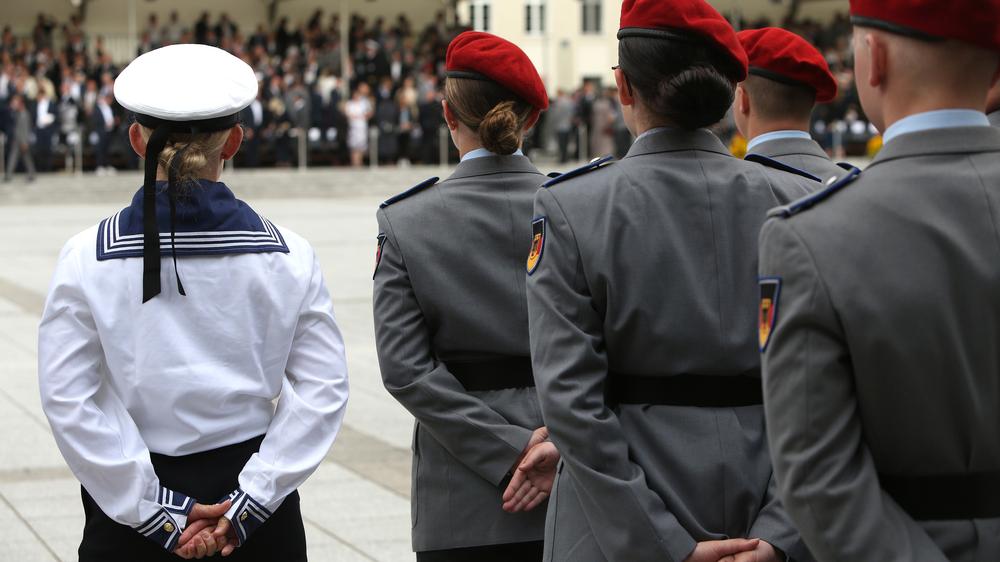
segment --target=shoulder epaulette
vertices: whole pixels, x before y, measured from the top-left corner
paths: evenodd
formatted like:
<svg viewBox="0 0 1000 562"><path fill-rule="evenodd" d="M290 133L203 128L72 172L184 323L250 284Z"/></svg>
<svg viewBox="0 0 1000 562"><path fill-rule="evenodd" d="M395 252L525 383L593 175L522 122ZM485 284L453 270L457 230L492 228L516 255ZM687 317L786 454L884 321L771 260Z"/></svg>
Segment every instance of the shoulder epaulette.
<svg viewBox="0 0 1000 562"><path fill-rule="evenodd" d="M822 179L804 171L768 157L758 154L748 154L744 159L748 161L760 164L766 167L801 176L814 181L822 183Z"/></svg>
<svg viewBox="0 0 1000 562"><path fill-rule="evenodd" d="M403 192L388 199L380 205L380 208L384 208L409 197L423 190L436 184L440 178L437 177L432 177Z"/></svg>
<svg viewBox="0 0 1000 562"><path fill-rule="evenodd" d="M596 158L586 165L581 167L557 176L544 183L542 187L548 188L567 180L585 174L602 167L613 160L613 156L604 156L606 157Z"/></svg>
<svg viewBox="0 0 1000 562"><path fill-rule="evenodd" d="M811 208L852 183L862 175L861 170L855 168L841 179L831 178L829 185L823 189L800 199L790 204L772 209L768 214L769 217L787 218L793 216Z"/></svg>
<svg viewBox="0 0 1000 562"><path fill-rule="evenodd" d="M841 168L849 172L856 170L860 171L860 169L849 163L845 162L838 162L836 165Z"/></svg>

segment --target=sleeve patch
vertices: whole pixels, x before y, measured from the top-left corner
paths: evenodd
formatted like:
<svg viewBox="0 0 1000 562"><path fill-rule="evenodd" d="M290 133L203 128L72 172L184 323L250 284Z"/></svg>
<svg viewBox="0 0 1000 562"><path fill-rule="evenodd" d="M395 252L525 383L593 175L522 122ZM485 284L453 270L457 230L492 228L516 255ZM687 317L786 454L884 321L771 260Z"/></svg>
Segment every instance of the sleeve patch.
<svg viewBox="0 0 1000 562"><path fill-rule="evenodd" d="M540 217L533 220L532 225L532 239L531 246L526 266L528 275L532 275L540 264L544 250L546 224L547 220L546 217Z"/></svg>
<svg viewBox="0 0 1000 562"><path fill-rule="evenodd" d="M759 330L759 346L762 353L766 350L777 323L778 317L778 306L782 281L780 277L763 277L759 279L760 295L759 318L758 322Z"/></svg>

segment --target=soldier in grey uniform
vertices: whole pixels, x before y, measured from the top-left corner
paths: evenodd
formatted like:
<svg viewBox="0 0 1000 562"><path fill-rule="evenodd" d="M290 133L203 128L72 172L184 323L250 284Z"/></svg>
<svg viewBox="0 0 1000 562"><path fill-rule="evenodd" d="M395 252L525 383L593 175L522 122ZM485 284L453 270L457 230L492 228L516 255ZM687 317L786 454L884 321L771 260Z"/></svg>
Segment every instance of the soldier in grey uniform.
<svg viewBox="0 0 1000 562"><path fill-rule="evenodd" d="M817 195L774 212L761 233L760 318L767 424L779 493L810 549L821 561L938 562L995 562L1000 559L1000 320L998 217L1000 213L1000 131L988 125L983 102L1000 63L1000 13L977 0L894 1L856 0L852 4L857 82L866 113L884 134L885 146L860 178L854 174Z"/></svg>
<svg viewBox="0 0 1000 562"><path fill-rule="evenodd" d="M990 122L994 127L1000 127L1000 83L998 83L990 90L987 102L987 111Z"/></svg>
<svg viewBox="0 0 1000 562"><path fill-rule="evenodd" d="M776 497L765 434L757 349L754 332L757 235L769 208L806 193L815 182L733 158L721 141L703 128L720 120L732 103L735 84L747 75L746 57L730 25L703 0L667 2L641 0L624 4L616 79L628 126L638 138L623 161L607 164L599 162L551 181L536 195L534 229L543 242L529 260L528 299L532 360L542 411L552 439L562 455L547 517L545 561L610 562L756 560L810 559Z"/></svg>
<svg viewBox="0 0 1000 562"><path fill-rule="evenodd" d="M746 159L767 166L824 181L845 175L848 171L833 163L825 151L809 134L811 115L816 103L827 103L836 98L838 87L825 59L812 45L796 34L779 28L765 28L743 31L737 34L747 54L750 66L748 79L737 87L733 114L738 129L749 140Z"/></svg>
<svg viewBox="0 0 1000 562"><path fill-rule="evenodd" d="M4 181L10 181L16 169L20 158L23 156L28 175L28 182L34 182L36 171L31 150L32 134L32 124L30 114L25 105L24 99L21 95L17 95L12 98L11 105L13 116L12 138L9 139L10 147L7 158L7 166L4 177Z"/></svg>
<svg viewBox="0 0 1000 562"><path fill-rule="evenodd" d="M531 371L525 296L524 256L532 242L531 219L533 195L546 179L520 151L523 133L532 127L549 102L543 84L530 60L514 45L489 33L465 32L452 41L448 51L444 114L463 159L450 177L436 184L436 177L385 203L376 215L380 229L374 291L375 339L385 388L416 417L413 445L412 542L419 562L541 560L545 507L511 514L502 509L502 495L523 455L546 438Z"/></svg>

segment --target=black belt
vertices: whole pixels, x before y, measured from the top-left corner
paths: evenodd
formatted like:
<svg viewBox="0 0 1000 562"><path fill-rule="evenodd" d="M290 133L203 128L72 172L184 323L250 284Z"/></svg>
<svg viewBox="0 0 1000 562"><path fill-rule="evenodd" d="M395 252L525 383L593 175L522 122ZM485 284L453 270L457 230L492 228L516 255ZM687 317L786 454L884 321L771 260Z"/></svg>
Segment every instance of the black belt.
<svg viewBox="0 0 1000 562"><path fill-rule="evenodd" d="M759 405L763 403L760 368L755 368L735 376L718 376L685 374L666 376L640 376L613 372L608 375L607 394L608 403L612 405L625 404L642 404L701 407L737 407Z"/></svg>
<svg viewBox="0 0 1000 562"><path fill-rule="evenodd" d="M916 520L988 519L1000 517L1000 471L986 472L924 476L906 476L879 474L881 486L908 514Z"/></svg>
<svg viewBox="0 0 1000 562"><path fill-rule="evenodd" d="M504 357L480 360L460 361L446 361L446 367L459 381L467 391L484 391L534 387L535 384L530 357Z"/></svg>

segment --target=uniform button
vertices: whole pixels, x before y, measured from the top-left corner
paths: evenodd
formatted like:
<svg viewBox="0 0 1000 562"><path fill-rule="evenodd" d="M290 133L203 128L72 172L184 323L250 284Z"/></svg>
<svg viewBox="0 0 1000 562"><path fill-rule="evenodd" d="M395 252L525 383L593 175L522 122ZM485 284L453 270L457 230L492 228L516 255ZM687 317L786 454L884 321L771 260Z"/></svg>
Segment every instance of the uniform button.
<svg viewBox="0 0 1000 562"><path fill-rule="evenodd" d="M163 529L165 532L172 533L175 529L175 527L172 523L168 522L164 524Z"/></svg>
<svg viewBox="0 0 1000 562"><path fill-rule="evenodd" d="M246 520L248 516L248 512L245 511L241 513L240 517L240 521L244 521Z"/></svg>

